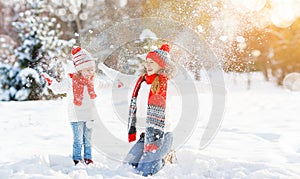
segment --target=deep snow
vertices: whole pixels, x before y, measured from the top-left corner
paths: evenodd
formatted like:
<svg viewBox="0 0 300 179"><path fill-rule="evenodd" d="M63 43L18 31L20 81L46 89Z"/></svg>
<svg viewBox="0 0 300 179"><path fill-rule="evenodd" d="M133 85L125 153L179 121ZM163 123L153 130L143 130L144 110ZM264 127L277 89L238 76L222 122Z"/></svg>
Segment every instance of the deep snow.
<svg viewBox="0 0 300 179"><path fill-rule="evenodd" d="M255 73L251 75L253 80L250 90L247 90L247 75L233 74L226 74L225 78L227 91L226 104L223 121L219 131L213 141L204 149L199 149L199 142L209 114L210 100L210 93L205 90L199 90L199 98L201 102L199 109L204 111L201 115L201 119L187 142L177 149L177 163L165 166L162 170L151 178L231 178L300 178L300 124L300 109L300 93L287 91L271 82L265 82L260 73ZM0 131L0 178L115 178L119 179L126 178L145 178L134 173L130 167L106 156L94 149L93 152L95 164L91 166L80 166L74 167L71 159L72 143L72 134L67 115L66 99L52 101L4 102L0 103L1 122ZM125 141L127 139L126 126L121 125L111 117L113 110L104 104L111 99L109 95L100 95L98 103L100 115L105 117L105 123L111 128L115 136ZM107 94L109 89L101 90L101 94Z"/></svg>

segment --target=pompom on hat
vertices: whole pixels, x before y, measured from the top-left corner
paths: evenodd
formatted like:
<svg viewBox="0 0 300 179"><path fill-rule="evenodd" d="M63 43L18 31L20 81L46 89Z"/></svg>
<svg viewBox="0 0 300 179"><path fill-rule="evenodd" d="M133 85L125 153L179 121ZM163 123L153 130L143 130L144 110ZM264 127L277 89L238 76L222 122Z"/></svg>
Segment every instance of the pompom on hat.
<svg viewBox="0 0 300 179"><path fill-rule="evenodd" d="M156 62L157 64L163 68L165 68L170 64L171 60L170 53L169 55L170 49L170 45L168 44L163 44L160 48L150 52L147 54L146 59L149 58Z"/></svg>
<svg viewBox="0 0 300 179"><path fill-rule="evenodd" d="M73 63L74 63L75 68L77 71L82 70L86 68L95 67L95 61L94 59L88 51L78 46L74 46L71 51Z"/></svg>

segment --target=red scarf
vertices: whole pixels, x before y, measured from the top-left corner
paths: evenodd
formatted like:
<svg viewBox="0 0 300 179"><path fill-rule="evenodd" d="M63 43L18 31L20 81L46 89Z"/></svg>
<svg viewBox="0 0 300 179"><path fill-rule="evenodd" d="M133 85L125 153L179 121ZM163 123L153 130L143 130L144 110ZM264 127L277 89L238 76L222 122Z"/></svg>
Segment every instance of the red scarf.
<svg viewBox="0 0 300 179"><path fill-rule="evenodd" d="M166 77L167 76L154 74L150 76L146 75L144 77L145 81L147 84L151 84L151 89L148 96L148 105L153 105L163 107L165 108L166 104L166 98L167 86L167 82L168 78ZM153 85L159 85L159 89L155 90ZM154 84L152 83L156 80L158 80L157 83L159 84Z"/></svg>
<svg viewBox="0 0 300 179"><path fill-rule="evenodd" d="M136 83L132 96L130 106L128 124L128 136L129 142L136 140L136 113L137 109L136 102L141 84L145 81L147 84L151 84L151 89L148 96L147 121L148 127L146 128L144 152L157 150L160 144L164 134L163 129L165 125L165 111L166 103L167 83L168 79L165 75L161 74L154 74L150 76L146 75L140 76Z"/></svg>
<svg viewBox="0 0 300 179"><path fill-rule="evenodd" d="M78 106L81 106L82 104L83 94L84 90L84 86L87 86L89 97L90 95L90 99L95 99L97 96L94 90L94 86L93 81L82 76L77 74L69 74L72 79L73 97L74 98L73 103Z"/></svg>

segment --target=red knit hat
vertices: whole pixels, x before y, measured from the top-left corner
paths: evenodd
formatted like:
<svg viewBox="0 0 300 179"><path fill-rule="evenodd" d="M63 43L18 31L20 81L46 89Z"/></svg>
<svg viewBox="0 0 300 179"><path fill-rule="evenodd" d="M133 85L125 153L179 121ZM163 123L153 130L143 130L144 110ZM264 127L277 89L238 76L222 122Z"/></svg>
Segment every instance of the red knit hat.
<svg viewBox="0 0 300 179"><path fill-rule="evenodd" d="M170 49L170 48L169 44L163 44L160 48L150 52L147 54L146 59L149 58L156 62L157 64L163 68L165 68L170 64L171 60L170 53L169 55Z"/></svg>
<svg viewBox="0 0 300 179"><path fill-rule="evenodd" d="M94 59L88 51L78 46L74 46L76 47L73 47L71 52L72 56L72 59L74 64L77 71L80 70L85 69L83 68L95 67L95 61Z"/></svg>

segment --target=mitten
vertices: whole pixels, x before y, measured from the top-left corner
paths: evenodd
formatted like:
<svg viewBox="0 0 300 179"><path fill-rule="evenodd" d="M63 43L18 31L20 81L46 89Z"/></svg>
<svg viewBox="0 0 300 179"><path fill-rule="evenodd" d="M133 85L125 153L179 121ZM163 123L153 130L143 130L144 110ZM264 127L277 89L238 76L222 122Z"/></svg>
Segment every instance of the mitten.
<svg viewBox="0 0 300 179"><path fill-rule="evenodd" d="M74 76L74 73L70 73L67 75L71 78L75 77Z"/></svg>
<svg viewBox="0 0 300 179"><path fill-rule="evenodd" d="M118 82L117 86L118 88L122 88L124 85L119 79Z"/></svg>
<svg viewBox="0 0 300 179"><path fill-rule="evenodd" d="M136 127L132 126L131 126L129 131L128 134L128 141L131 142L135 141L136 139Z"/></svg>
<svg viewBox="0 0 300 179"><path fill-rule="evenodd" d="M51 84L53 80L47 73L43 73L40 75L44 78L48 85L52 85Z"/></svg>
<svg viewBox="0 0 300 179"><path fill-rule="evenodd" d="M154 127L148 127L146 128L145 137L144 152L150 152L155 153L159 148L162 144L164 132L162 130L153 128Z"/></svg>

